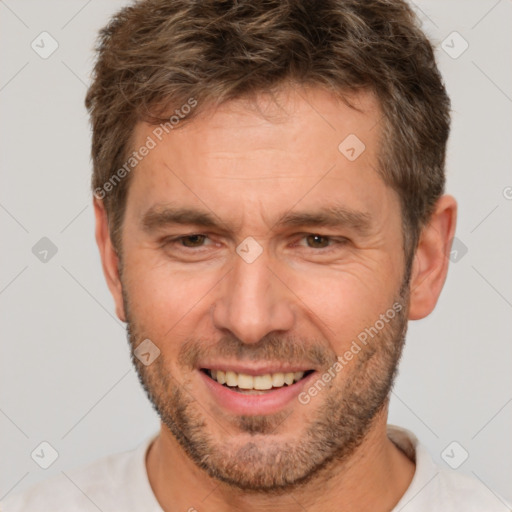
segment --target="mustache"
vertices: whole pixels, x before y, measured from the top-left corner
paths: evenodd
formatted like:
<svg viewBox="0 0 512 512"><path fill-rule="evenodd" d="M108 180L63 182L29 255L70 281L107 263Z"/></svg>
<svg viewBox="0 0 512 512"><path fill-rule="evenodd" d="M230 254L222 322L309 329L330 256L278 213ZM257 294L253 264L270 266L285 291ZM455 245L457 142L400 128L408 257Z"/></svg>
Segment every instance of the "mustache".
<svg viewBox="0 0 512 512"><path fill-rule="evenodd" d="M334 351L327 346L325 342L314 341L307 343L303 340L295 337L283 337L270 334L261 339L257 344L247 344L233 336L224 336L219 341L215 342L190 338L185 341L180 349L178 356L178 362L181 366L193 369L197 368L201 361L215 359L225 359L241 361L255 361L284 362L300 365L310 365L312 369L317 369L330 366L338 359Z"/></svg>

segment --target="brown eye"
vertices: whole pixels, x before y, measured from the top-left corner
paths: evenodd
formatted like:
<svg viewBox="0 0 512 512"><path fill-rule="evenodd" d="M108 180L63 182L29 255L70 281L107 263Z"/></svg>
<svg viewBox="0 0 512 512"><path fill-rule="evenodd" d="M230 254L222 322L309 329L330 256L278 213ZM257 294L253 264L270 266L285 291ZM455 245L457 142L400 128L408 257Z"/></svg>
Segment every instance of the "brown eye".
<svg viewBox="0 0 512 512"><path fill-rule="evenodd" d="M183 237L179 238L183 246L191 248L200 247L203 243L207 236L199 234L194 234L196 235L190 235Z"/></svg>
<svg viewBox="0 0 512 512"><path fill-rule="evenodd" d="M309 247L314 248L324 248L329 246L330 238L325 236L315 234L311 234L306 237L307 242Z"/></svg>

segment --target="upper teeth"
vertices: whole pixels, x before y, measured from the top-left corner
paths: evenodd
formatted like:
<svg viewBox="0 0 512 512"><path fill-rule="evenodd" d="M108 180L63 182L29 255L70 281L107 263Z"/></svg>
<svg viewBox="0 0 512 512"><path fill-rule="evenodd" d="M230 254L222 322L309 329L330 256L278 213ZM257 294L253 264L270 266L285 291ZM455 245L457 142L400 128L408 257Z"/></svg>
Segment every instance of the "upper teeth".
<svg viewBox="0 0 512 512"><path fill-rule="evenodd" d="M225 384L231 387L238 387L242 389L246 389L267 390L273 387L281 387L285 384L290 385L299 380L303 377L304 371L295 372L266 374L257 376L253 376L241 373L237 373L232 371L212 370L210 372L212 378L221 384Z"/></svg>

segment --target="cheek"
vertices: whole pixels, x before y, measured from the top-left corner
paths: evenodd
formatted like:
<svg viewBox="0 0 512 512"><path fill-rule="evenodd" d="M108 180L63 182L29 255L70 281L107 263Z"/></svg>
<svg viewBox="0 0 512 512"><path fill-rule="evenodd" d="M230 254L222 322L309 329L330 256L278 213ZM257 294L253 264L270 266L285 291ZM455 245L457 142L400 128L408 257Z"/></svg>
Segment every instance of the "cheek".
<svg viewBox="0 0 512 512"><path fill-rule="evenodd" d="M211 300L209 293L219 279L217 272L209 271L190 271L183 268L179 270L172 266L168 262L156 261L149 254L147 258L135 257L127 258L123 280L126 294L130 302L129 311L130 317L156 337L168 334L170 329L174 331L197 321L198 316L208 310Z"/></svg>
<svg viewBox="0 0 512 512"><path fill-rule="evenodd" d="M279 263L274 269L286 286L276 281L272 289L276 300L285 300L298 312L296 329L312 327L328 340L334 350L339 352L364 329L373 324L392 304L397 283L394 267L382 259L382 251L368 250L337 265L323 265L303 262L294 266ZM226 282L220 284L231 267L227 266L219 267L218 263L186 265L174 265L152 249L133 247L127 250L123 278L126 293L130 302L129 311L130 317L149 338L162 341L168 337L187 337L193 332L210 332L212 325L209 311L212 304L230 291Z"/></svg>
<svg viewBox="0 0 512 512"><path fill-rule="evenodd" d="M337 270L309 272L305 272L291 276L287 283L298 299L296 303L300 310L302 318L307 318L309 323L315 325L337 353L342 352L360 332L372 325L392 306L395 295L396 281L391 282L391 278L395 279L391 272L376 271L372 265L363 265L359 264Z"/></svg>

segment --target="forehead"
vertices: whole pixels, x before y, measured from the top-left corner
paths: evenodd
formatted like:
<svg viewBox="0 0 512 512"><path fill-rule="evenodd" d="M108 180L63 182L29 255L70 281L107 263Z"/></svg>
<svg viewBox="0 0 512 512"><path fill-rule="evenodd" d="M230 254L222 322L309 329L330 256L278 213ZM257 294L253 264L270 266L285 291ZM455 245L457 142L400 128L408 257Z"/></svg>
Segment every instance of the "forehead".
<svg viewBox="0 0 512 512"><path fill-rule="evenodd" d="M235 215L242 223L244 216L255 210L271 224L273 217L299 204L305 206L332 201L355 210L378 213L379 203L374 200L377 190L389 193L376 170L381 111L374 96L367 93L349 96L349 100L358 110L353 109L327 91L320 89L286 89L273 98L262 96L251 99L230 101L215 109L205 108L193 119L164 132L157 126L140 123L136 126L133 139L135 151L151 138L155 145L136 167L131 178L128 201L142 215L150 209L171 202L177 206L191 204L219 215Z"/></svg>
<svg viewBox="0 0 512 512"><path fill-rule="evenodd" d="M343 99L321 88L308 88L288 87L271 94L267 93L225 102L219 106L197 105L199 112L191 121L187 120L187 112L194 111L189 107L190 99L181 106L177 105L175 112L169 115L170 122L155 127L143 122L137 123L133 135L134 145L142 143L149 134L159 143L192 143L199 137L201 153L226 150L232 152L240 152L254 150L258 144L264 143L266 148L287 150L299 139L309 138L312 146L321 140L327 146L336 149L341 139L351 133L356 135L366 143L370 150L366 155L372 152L374 139L378 136L382 114L377 98L369 92L347 93L342 96L347 99L354 108L346 104ZM288 146L282 147L284 141Z"/></svg>

